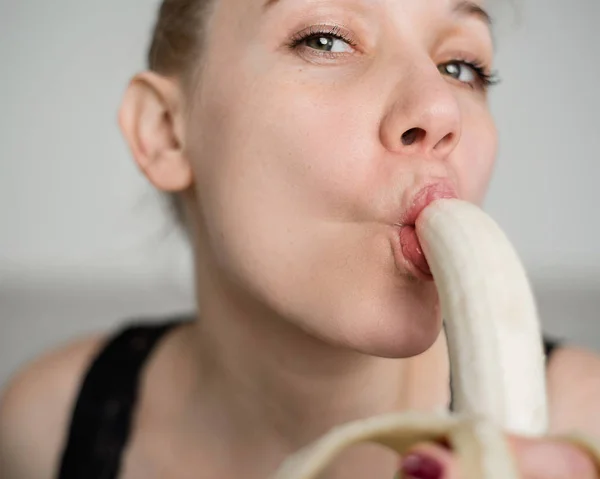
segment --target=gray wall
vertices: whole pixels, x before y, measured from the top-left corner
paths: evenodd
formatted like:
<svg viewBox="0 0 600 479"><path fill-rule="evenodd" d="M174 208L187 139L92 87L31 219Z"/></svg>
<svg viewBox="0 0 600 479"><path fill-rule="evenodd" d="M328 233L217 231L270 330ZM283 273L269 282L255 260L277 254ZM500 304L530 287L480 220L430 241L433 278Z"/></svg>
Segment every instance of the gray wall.
<svg viewBox="0 0 600 479"><path fill-rule="evenodd" d="M159 200L134 167L116 126L116 110L128 78L143 65L144 52L157 1L143 0L84 2L77 0L1 0L0 5L0 93L2 97L0 119L0 385L20 362L59 342L90 331L112 327L126 316L161 313L189 308L193 304L189 278L189 253L173 230ZM511 10L498 0L501 19L498 31L498 66L504 80L491 99L501 134L501 158L486 206L513 240L533 278L546 330L600 351L600 330L596 312L600 305L600 250L596 187L600 175L599 92L600 64L598 60L600 4L597 0L519 0L517 23Z"/></svg>

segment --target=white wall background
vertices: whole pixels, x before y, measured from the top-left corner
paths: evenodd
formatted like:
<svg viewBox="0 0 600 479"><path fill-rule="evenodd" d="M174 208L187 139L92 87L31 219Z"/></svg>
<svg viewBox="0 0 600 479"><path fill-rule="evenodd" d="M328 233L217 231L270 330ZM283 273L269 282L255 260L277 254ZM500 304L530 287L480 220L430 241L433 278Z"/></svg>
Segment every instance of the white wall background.
<svg viewBox="0 0 600 479"><path fill-rule="evenodd" d="M88 331L113 327L126 317L187 309L192 305L188 275L189 254L173 231L158 199L135 168L117 128L116 111L129 77L144 65L144 55L158 0L106 0L97 3L78 0L0 0L0 247L0 385L19 364L51 346ZM600 61L599 0L517 0L519 23L513 21L514 12L502 4L498 34L498 67L504 81L493 95L492 103L501 134L501 157L486 207L514 241L532 275L547 331L600 351L600 324L597 319L600 306L600 232L596 187L600 177Z"/></svg>

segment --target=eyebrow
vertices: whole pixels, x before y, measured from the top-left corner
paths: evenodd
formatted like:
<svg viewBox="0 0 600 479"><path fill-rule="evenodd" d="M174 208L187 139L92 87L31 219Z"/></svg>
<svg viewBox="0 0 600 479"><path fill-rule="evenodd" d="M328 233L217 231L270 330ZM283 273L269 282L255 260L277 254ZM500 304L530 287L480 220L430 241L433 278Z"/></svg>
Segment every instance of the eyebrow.
<svg viewBox="0 0 600 479"><path fill-rule="evenodd" d="M490 27L494 24L493 23L491 16L484 8L473 1L463 0L453 7L453 12L463 16L473 16L478 18ZM280 2L282 0L267 0L263 6L263 10L267 10L272 6Z"/></svg>

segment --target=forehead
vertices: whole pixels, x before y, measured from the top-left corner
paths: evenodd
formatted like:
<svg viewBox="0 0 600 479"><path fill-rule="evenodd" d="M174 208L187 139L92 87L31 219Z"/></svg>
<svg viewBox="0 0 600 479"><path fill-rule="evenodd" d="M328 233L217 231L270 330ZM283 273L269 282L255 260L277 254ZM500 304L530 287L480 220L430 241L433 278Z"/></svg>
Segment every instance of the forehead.
<svg viewBox="0 0 600 479"><path fill-rule="evenodd" d="M362 11L389 10L397 10L410 15L410 11L417 12L422 19L422 15L428 16L459 24L465 22L478 22L484 26L493 37L493 21L489 9L490 0L368 0L322 0L255 0L253 8L259 8L263 15L281 9L285 11L287 6L294 9L303 7L311 9L332 6L338 7L350 3L360 7Z"/></svg>
<svg viewBox="0 0 600 479"><path fill-rule="evenodd" d="M491 16L486 9L484 0L443 0L439 1L425 0L433 7L437 6L445 9L451 14L470 16L476 17L488 24L491 25ZM266 11L278 4L294 1L295 0L258 0L261 4L263 10ZM379 0L363 0L367 3L381 3ZM410 1L412 0L394 0L401 3L402 2Z"/></svg>
<svg viewBox="0 0 600 479"><path fill-rule="evenodd" d="M232 42L236 39L244 41L253 36L271 35L279 37L287 34L292 22L314 15L328 16L332 15L332 21L339 22L336 12L354 11L363 13L370 22L382 17L406 21L414 26L419 25L433 32L440 24L440 29L462 31L464 25L466 31L475 31L486 38L485 42L493 51L495 42L491 16L489 12L490 2L496 4L496 0L272 0L220 0L215 2L217 14L211 23L221 45L223 41ZM419 22L412 22L415 15Z"/></svg>

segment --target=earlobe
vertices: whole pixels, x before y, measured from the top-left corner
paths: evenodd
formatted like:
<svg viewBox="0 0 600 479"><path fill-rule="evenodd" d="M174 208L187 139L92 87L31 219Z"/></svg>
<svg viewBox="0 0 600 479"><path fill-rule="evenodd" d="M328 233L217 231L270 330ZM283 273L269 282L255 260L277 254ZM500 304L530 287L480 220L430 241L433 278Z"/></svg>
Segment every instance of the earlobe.
<svg viewBox="0 0 600 479"><path fill-rule="evenodd" d="M176 82L152 72L145 72L136 76L130 83L125 93L119 113L119 125L138 166L152 184L162 191L174 192L186 190L193 182L192 168L184 153L183 146L184 142L183 113L181 108L180 91Z"/></svg>

